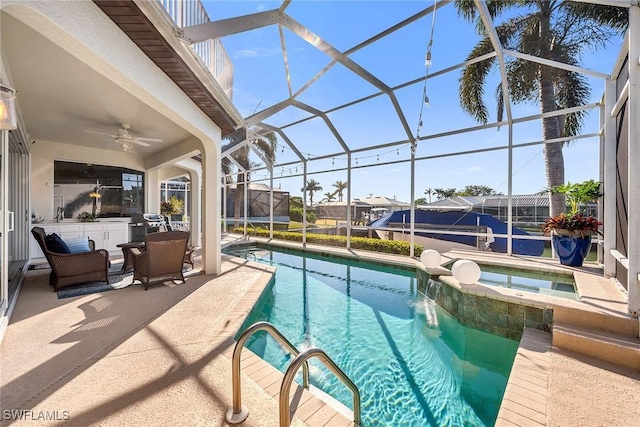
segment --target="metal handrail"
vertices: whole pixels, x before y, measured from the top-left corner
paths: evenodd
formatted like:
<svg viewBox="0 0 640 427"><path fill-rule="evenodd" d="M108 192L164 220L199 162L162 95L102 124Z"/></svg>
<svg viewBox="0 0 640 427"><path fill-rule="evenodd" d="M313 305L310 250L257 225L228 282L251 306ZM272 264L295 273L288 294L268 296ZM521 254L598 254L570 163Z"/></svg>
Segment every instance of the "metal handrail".
<svg viewBox="0 0 640 427"><path fill-rule="evenodd" d="M250 225L253 230L253 235L254 237L257 236L257 227L251 222L253 221L247 220L247 224L248 226ZM249 237L249 233L246 234L247 238ZM247 228L248 230L248 227Z"/></svg>
<svg viewBox="0 0 640 427"><path fill-rule="evenodd" d="M262 330L268 332L272 336L296 358L301 354L272 324L264 321L255 323L241 334L235 346L232 358L232 381L233 407L226 414L226 420L231 424L235 424L243 422L248 416L248 409L242 406L241 399L241 391L240 370L241 352L247 340L255 333ZM303 386L308 389L309 387L309 369L308 364L305 360L304 363L298 363L298 367L292 374L294 376L302 364L303 374ZM291 368L289 366L288 373Z"/></svg>
<svg viewBox="0 0 640 427"><path fill-rule="evenodd" d="M348 377L332 360L324 351L318 348L310 348L299 354L294 359L285 373L283 381L281 385L279 401L280 423L280 427L288 427L290 424L290 410L289 396L291 385L295 376L301 365L306 366L309 358L316 357L340 379L353 393L353 407L354 421L356 425L361 425L360 394L358 388Z"/></svg>

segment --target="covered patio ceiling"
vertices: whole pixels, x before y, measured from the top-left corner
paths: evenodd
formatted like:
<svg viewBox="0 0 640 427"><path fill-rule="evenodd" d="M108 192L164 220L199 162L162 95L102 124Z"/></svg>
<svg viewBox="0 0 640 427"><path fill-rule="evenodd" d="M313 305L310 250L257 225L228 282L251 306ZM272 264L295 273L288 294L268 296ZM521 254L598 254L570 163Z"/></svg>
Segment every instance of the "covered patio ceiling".
<svg viewBox="0 0 640 427"><path fill-rule="evenodd" d="M161 138L163 142L155 142L147 147L135 146L135 154L147 156L160 151L189 137L189 133L128 92L85 64L65 50L9 14L3 12L2 23L3 55L10 67L22 115L27 126L30 142L54 141L72 145L118 151L119 147L111 137L86 131L115 134L123 123L131 126L132 135Z"/></svg>

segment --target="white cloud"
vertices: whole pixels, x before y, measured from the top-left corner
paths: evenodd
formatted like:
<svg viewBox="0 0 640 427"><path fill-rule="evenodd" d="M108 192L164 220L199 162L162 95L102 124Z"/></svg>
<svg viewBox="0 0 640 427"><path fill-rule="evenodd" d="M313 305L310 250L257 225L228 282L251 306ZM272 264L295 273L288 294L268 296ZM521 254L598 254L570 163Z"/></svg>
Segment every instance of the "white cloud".
<svg viewBox="0 0 640 427"><path fill-rule="evenodd" d="M278 47L268 48L260 47L250 49L243 49L239 50L234 53L234 58L243 58L264 57L273 56L281 54L281 49Z"/></svg>
<svg viewBox="0 0 640 427"><path fill-rule="evenodd" d="M477 166L473 166L466 169L467 174L468 173L479 173L484 171L482 167Z"/></svg>

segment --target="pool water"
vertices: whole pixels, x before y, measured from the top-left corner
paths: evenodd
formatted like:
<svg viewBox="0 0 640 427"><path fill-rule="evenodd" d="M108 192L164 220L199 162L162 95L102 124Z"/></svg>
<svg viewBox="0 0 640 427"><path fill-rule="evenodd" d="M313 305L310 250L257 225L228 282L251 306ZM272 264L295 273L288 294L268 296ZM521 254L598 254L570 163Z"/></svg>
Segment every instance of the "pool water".
<svg viewBox="0 0 640 427"><path fill-rule="evenodd" d="M258 248L247 248L228 253L278 267L275 276L243 326L242 330L261 319L270 322L301 351L310 347L318 347L324 350L358 387L362 394L362 426L478 426L494 424L517 348L518 342L463 326L416 290L415 272L344 260L286 251L275 251ZM316 360L310 359L311 383L352 408L352 393ZM246 345L269 363L284 372L291 359L267 333L259 332Z"/></svg>
<svg viewBox="0 0 640 427"><path fill-rule="evenodd" d="M573 278L563 275L554 275L485 265L480 265L482 273L478 282L485 285L506 287L518 290L550 295L577 300L578 299Z"/></svg>

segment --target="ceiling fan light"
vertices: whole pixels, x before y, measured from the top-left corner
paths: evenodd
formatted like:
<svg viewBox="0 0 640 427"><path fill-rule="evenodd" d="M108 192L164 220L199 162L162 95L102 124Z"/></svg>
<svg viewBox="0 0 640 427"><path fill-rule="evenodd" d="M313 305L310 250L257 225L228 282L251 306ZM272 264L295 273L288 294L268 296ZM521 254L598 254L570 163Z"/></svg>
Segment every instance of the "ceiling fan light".
<svg viewBox="0 0 640 427"><path fill-rule="evenodd" d="M116 142L123 151L129 151L133 149L133 143L131 140L122 138L118 138L117 140L116 138Z"/></svg>

